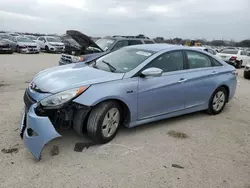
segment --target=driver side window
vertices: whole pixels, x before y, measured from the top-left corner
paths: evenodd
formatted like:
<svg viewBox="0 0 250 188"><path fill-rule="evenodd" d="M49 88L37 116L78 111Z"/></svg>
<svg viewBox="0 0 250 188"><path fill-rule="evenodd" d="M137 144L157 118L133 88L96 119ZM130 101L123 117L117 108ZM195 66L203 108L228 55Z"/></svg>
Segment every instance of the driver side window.
<svg viewBox="0 0 250 188"><path fill-rule="evenodd" d="M151 62L146 68L155 67L155 68L159 68L163 70L163 72L169 72L183 70L184 68L184 64L182 51L174 51L172 52L168 52L158 57Z"/></svg>

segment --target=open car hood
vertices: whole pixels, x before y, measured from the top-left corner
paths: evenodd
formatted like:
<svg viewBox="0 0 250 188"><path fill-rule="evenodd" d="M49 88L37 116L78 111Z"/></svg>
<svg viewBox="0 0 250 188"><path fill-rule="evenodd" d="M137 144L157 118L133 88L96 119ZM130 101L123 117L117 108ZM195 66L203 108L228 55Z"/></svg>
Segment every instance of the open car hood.
<svg viewBox="0 0 250 188"><path fill-rule="evenodd" d="M68 30L67 29L66 34L70 36L78 43L83 47L84 47L88 48L89 46L97 48L103 52L103 50L92 40L86 35L78 31L74 30Z"/></svg>

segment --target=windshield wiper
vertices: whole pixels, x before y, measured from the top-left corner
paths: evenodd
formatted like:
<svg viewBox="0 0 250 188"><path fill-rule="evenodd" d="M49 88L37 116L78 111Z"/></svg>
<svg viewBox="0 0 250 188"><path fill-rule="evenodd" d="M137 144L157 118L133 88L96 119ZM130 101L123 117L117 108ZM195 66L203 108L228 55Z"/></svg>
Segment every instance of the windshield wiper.
<svg viewBox="0 0 250 188"><path fill-rule="evenodd" d="M103 60L101 61L106 64L107 66L108 64L108 66L111 71L111 72L115 72L116 70L116 68L110 64L110 63Z"/></svg>

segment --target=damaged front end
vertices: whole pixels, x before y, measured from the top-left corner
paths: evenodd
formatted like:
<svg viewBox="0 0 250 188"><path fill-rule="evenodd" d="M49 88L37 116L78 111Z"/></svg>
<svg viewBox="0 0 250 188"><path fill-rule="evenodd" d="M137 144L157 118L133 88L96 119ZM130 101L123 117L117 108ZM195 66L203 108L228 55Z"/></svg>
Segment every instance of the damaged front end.
<svg viewBox="0 0 250 188"><path fill-rule="evenodd" d="M73 127L74 121L74 114L79 110L85 110L87 115L89 108L73 102L71 100L67 102L62 105L54 107L46 107L41 105L40 101L38 102L33 98L38 98L39 100L39 95L34 97L34 93L30 93L29 89L25 90L24 98L25 108L21 123L21 127L20 128L21 132L20 134L24 141L24 144L33 155L36 159L40 160L41 153L45 145L52 140L62 136L56 131L62 129L68 129ZM81 126L81 132L83 124L79 125L74 125L75 126Z"/></svg>

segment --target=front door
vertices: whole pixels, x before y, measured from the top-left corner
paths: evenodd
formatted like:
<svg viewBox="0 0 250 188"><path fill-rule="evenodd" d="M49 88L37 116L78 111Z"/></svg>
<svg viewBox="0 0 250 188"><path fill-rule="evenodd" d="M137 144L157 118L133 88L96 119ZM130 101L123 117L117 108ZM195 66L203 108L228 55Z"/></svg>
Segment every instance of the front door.
<svg viewBox="0 0 250 188"><path fill-rule="evenodd" d="M187 91L187 87L186 83L184 66L183 55L182 51L172 51L159 56L146 66L145 68L155 67L163 70L162 76L158 77L139 77L138 110L138 118L139 120L161 115L177 111L184 109L185 94Z"/></svg>

